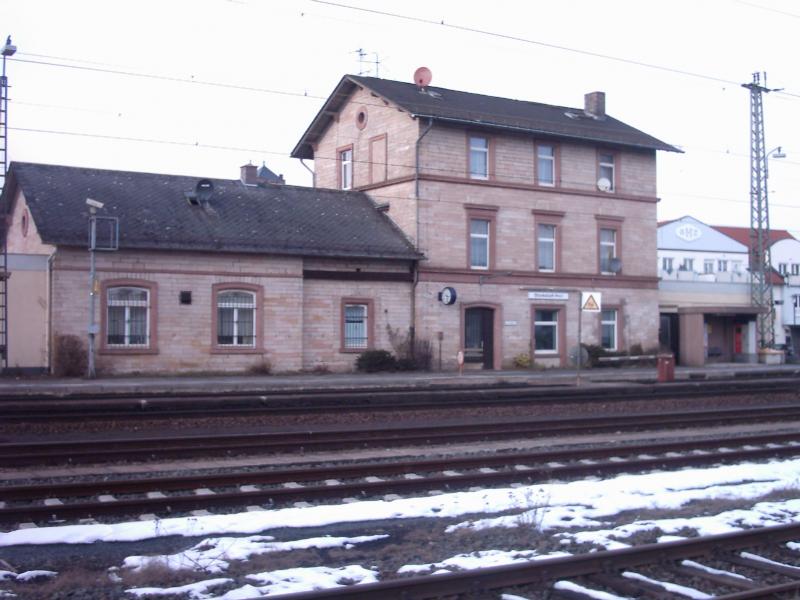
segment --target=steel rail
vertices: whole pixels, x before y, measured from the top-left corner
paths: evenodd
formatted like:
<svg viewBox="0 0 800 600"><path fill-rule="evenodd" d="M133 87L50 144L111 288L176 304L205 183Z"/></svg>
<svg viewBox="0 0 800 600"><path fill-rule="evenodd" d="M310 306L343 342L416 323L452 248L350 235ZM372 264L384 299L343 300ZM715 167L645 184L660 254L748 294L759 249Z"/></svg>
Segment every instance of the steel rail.
<svg viewBox="0 0 800 600"><path fill-rule="evenodd" d="M723 449L716 452L638 457L622 461L614 460L554 465L553 460L613 457L657 451L671 453L678 448L695 450L731 444L732 440L677 442L597 449L593 453L578 449L560 451L513 454L481 458L472 457L397 463L373 463L318 469L292 469L241 473L237 474L166 478L159 489L159 479L119 482L116 488L113 481L99 483L8 487L1 496L7 500L45 496L50 497L84 494L95 486L94 493L140 493L149 491L180 490L238 485L295 483L299 481L320 481L337 477L341 479L382 475L399 476L410 473L450 470L450 474L385 481L363 481L299 487L280 487L208 494L99 501L81 501L67 504L5 507L0 508L0 523L7 523L116 515L185 511L211 508L243 506L255 503L270 504L298 501L339 499L350 496L365 497L391 493L405 493L505 483L574 477L596 474L608 475L622 472L690 466L713 463L759 459L800 454L799 434L787 434L781 438L796 443L788 446L751 448L752 443L770 443L776 436L754 436L735 441L745 446L737 450ZM488 466L513 467L504 471L462 473L452 472L452 468L477 469ZM530 467L521 464L529 461L550 463L544 466Z"/></svg>
<svg viewBox="0 0 800 600"><path fill-rule="evenodd" d="M605 458L656 453L681 452L770 444L795 444L800 454L800 432L774 433L721 438L607 445L596 447L521 452L517 451L468 456L450 456L433 459L390 461L360 461L341 465L260 469L231 472L159 477L139 477L98 481L61 482L10 486L3 487L0 497L6 501L44 497L67 497L106 494L130 494L154 491L169 491L257 484L278 484L284 482L318 481L373 476L394 476L427 471L510 467L526 463L543 464L566 460L596 460ZM737 456L735 451L721 451L715 456L724 457ZM767 455L777 447L766 448ZM526 469L525 475L531 475L532 469ZM553 473L552 467L546 473Z"/></svg>
<svg viewBox="0 0 800 600"><path fill-rule="evenodd" d="M700 381L653 385L618 385L599 388L549 387L545 388L532 386L446 390L431 389L387 392L337 391L324 394L251 394L240 396L223 394L189 397L180 396L105 398L87 400L49 399L33 402L23 399L0 401L0 420L12 422L103 419L109 418L124 419L260 415L282 415L353 411L393 411L491 406L521 404L547 405L591 401L615 402L638 400L654 400L671 397L701 397L717 395L737 395L770 392L797 392L800 380L797 376L772 379L709 381Z"/></svg>
<svg viewBox="0 0 800 600"><path fill-rule="evenodd" d="M574 375L566 374L556 374L549 380L530 381L499 380L495 382L474 381L465 376L461 381L428 379L415 383L400 383L388 382L377 385L361 384L353 385L358 379L348 380L346 384L334 381L326 385L285 385L277 384L262 388L254 385L243 389L223 389L210 395L204 388L178 389L138 389L127 391L118 386L115 390L113 380L106 386L101 382L91 390L56 389L52 391L35 392L30 388L0 391L0 406L7 402L23 401L27 403L55 401L103 401L113 398L121 400L164 399L211 399L220 397L262 399L266 397L287 399L309 397L315 398L370 396L378 394L418 395L472 391L496 392L533 391L541 390L547 393L556 389L568 394L587 390L577 390L573 386ZM728 377L710 377L705 373L665 384L659 384L655 387L693 387L723 383L747 384L800 377L800 367L779 371L739 371ZM652 387L656 377L627 379L623 377L603 378L604 374L612 374L615 370L595 371L595 377L589 376L588 381L616 387L629 387L633 383ZM230 385L221 378L216 387Z"/></svg>
<svg viewBox="0 0 800 600"><path fill-rule="evenodd" d="M415 426L367 427L331 430L321 429L305 431L119 439L4 443L0 445L0 458L9 466L100 462L201 456L222 452L242 454L325 451L337 449L443 444L447 443L548 436L615 430L645 429L649 427L672 427L741 422L765 422L800 418L800 406L779 406L687 411L667 413L645 413L588 417L502 420L480 423L452 423L439 426Z"/></svg>
<svg viewBox="0 0 800 600"><path fill-rule="evenodd" d="M558 580L644 567L756 547L774 546L787 541L800 539L800 524L789 524L691 539L638 546L571 556L545 559L466 571L396 579L323 590L276 595L274 600L320 600L330 598L347 598L351 600L419 600L431 598L454 598L461 594L478 597L490 590L498 590L519 586L536 586L543 590ZM731 600L768 597L775 586L762 586L758 595L754 589L749 595L732 594L716 597ZM795 587L788 590L800 589L800 582L792 582Z"/></svg>

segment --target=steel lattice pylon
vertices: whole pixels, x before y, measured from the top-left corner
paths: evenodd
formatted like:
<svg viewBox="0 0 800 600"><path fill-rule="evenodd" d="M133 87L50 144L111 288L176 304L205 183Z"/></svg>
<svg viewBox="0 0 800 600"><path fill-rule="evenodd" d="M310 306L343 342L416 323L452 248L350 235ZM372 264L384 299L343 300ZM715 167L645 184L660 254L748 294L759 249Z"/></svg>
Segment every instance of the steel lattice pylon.
<svg viewBox="0 0 800 600"><path fill-rule="evenodd" d="M766 73L762 86L760 73L753 73L753 82L741 85L750 90L750 122L751 126L750 167L751 180L750 189L750 249L751 301L752 305L761 309L757 319L757 335L759 347L763 348L775 346L774 326L775 314L771 276L770 235L767 180L768 175L765 145L762 93L773 91L766 87Z"/></svg>
<svg viewBox="0 0 800 600"><path fill-rule="evenodd" d="M9 344L8 333L8 279L9 275L8 266L8 250L7 246L8 228L7 213L8 207L0 205L0 362L0 367L5 370L8 366L8 348ZM11 38L9 35L6 42L0 49L2 54L2 73L0 77L0 163L2 170L0 174L0 193L4 187L8 165L8 149L7 145L8 127L8 80L6 74L6 58L12 56L16 52L16 48L11 42Z"/></svg>

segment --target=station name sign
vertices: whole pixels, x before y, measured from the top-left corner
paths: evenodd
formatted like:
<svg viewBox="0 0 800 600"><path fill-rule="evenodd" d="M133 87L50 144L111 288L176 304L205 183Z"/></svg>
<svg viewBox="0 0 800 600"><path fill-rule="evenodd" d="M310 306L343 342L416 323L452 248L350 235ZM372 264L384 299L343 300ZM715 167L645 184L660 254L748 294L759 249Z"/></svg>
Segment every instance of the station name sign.
<svg viewBox="0 0 800 600"><path fill-rule="evenodd" d="M528 291L528 298L531 300L544 300L548 301L555 300L568 300L569 296L568 292L546 291Z"/></svg>

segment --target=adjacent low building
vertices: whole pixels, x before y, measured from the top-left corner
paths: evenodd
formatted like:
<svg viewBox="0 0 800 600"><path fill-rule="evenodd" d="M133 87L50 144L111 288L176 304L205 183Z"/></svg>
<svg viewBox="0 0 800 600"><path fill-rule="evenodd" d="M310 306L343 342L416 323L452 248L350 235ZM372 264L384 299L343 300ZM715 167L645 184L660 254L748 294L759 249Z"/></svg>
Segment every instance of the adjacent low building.
<svg viewBox="0 0 800 600"><path fill-rule="evenodd" d="M388 328L406 330L411 323L410 300L414 267L419 256L402 234L364 193L288 186L260 181L253 165L246 165L239 180L203 180L187 177L12 162L2 199L11 209L8 248L10 259L9 368L47 371L53 367L53 347L57 336L74 335L86 340L90 319L89 306L88 197L102 203L96 258L96 311L91 321L98 324L97 369L105 373L257 370L351 369L356 355L368 347L389 347ZM118 251L101 251L112 240L102 234L113 218L119 223Z"/></svg>

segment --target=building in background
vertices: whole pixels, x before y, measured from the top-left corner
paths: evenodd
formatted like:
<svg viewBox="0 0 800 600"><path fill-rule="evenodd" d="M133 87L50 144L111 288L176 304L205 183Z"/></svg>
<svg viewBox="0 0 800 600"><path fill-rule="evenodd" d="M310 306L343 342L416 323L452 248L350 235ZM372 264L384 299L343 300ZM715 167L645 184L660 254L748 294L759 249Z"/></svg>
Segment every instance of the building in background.
<svg viewBox="0 0 800 600"><path fill-rule="evenodd" d="M800 259L800 241L784 229L770 229L770 255L772 270L773 294L776 312L774 330L776 346L787 351L787 355L795 360L800 346ZM741 227L715 226L716 229L738 241L749 245L750 229Z"/></svg>
<svg viewBox="0 0 800 600"><path fill-rule="evenodd" d="M752 306L749 265L750 229L708 225L690 216L678 219L660 223L658 230L658 266L661 280L659 286L660 339L662 346L671 348L678 358L679 364L697 366L712 362L753 362L758 361L756 323L758 308ZM776 301L775 332L779 347L791 346L791 327L786 320L795 318L794 312L786 309L786 297L792 297L790 280L781 275L779 268L790 273L793 260L800 264L800 258L780 258L785 255L800 257L796 249L800 243L784 230L772 230L770 234L773 268L770 275Z"/></svg>
<svg viewBox="0 0 800 600"><path fill-rule="evenodd" d="M564 366L572 362L578 342L580 290L601 292L603 312L582 315L582 341L615 350L658 347L658 274L656 268L656 152L678 150L606 114L603 92L588 93L581 108L546 105L433 87L424 75L418 85L361 76L344 76L296 145L292 157L314 160L316 186L363 191L379 203L423 256L415 282L415 324L417 336L441 343L446 366L454 368L457 352L463 349L468 364L485 368L511 367L516 357L529 356L541 366Z"/></svg>

